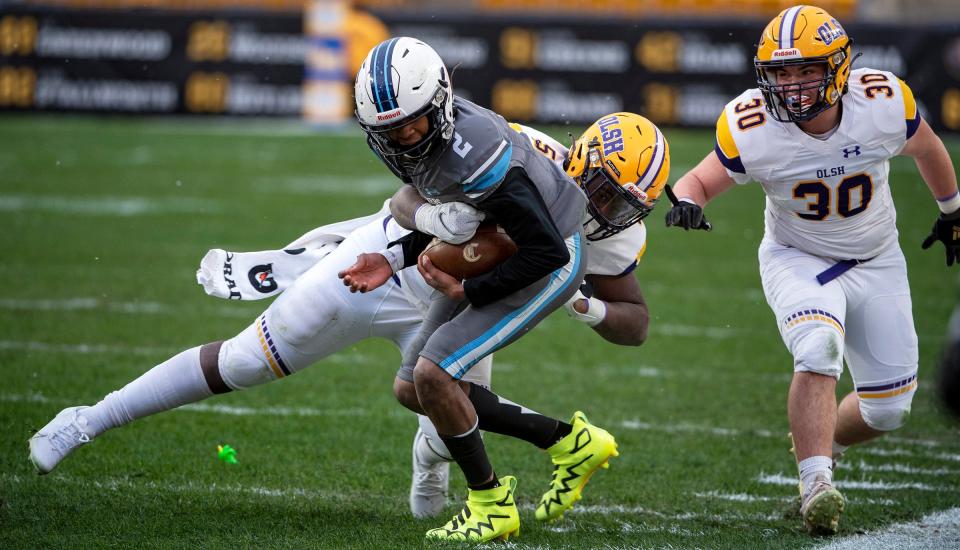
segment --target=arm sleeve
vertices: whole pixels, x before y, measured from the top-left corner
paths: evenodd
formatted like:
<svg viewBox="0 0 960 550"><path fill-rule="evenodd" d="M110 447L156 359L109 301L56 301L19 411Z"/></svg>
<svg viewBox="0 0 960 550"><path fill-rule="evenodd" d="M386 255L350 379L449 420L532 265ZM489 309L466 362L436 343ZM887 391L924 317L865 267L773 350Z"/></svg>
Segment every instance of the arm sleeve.
<svg viewBox="0 0 960 550"><path fill-rule="evenodd" d="M492 215L518 247L517 253L490 272L464 281L463 285L467 299L473 306L478 307L497 301L533 283L566 264L570 258L564 237L559 233L541 196L522 169L514 168L509 171L498 189L479 204L479 208Z"/></svg>
<svg viewBox="0 0 960 550"><path fill-rule="evenodd" d="M395 245L401 245L403 253L403 268L416 265L419 255L433 239L431 235L417 231L412 232L388 244L387 248L391 248Z"/></svg>

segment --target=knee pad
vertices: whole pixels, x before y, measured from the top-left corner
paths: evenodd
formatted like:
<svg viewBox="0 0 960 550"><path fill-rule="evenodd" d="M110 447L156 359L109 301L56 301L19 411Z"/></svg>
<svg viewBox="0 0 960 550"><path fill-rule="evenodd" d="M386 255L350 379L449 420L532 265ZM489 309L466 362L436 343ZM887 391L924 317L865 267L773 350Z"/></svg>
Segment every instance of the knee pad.
<svg viewBox="0 0 960 550"><path fill-rule="evenodd" d="M893 398L874 399L868 398L859 398L859 408L864 422L870 427L879 431L893 431L904 425L910 414L913 395L915 391L915 387L908 392Z"/></svg>
<svg viewBox="0 0 960 550"><path fill-rule="evenodd" d="M270 322L277 336L282 338L284 342L303 353L320 353L326 346L326 341L317 337L325 330L331 327L338 318L338 306L335 300L318 301L308 296L298 288L292 288L290 294L284 293L269 308Z"/></svg>
<svg viewBox="0 0 960 550"><path fill-rule="evenodd" d="M218 356L218 364L221 377L231 389L240 390L268 382L286 375L274 356L268 359L267 352L273 354L269 348L265 350L260 341L260 336L258 328L261 318L260 318L238 335L224 342Z"/></svg>
<svg viewBox="0 0 960 550"><path fill-rule="evenodd" d="M793 329L789 337L789 346L794 358L794 372L809 372L839 378L842 372L844 343L842 335L833 327L811 323L809 326L799 326Z"/></svg>

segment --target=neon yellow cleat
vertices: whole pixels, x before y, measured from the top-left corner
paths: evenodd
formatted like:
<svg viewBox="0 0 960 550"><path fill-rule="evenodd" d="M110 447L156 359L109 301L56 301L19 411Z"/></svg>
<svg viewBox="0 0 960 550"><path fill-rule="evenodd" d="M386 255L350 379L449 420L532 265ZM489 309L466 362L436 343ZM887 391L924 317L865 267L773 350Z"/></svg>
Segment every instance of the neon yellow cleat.
<svg viewBox="0 0 960 550"><path fill-rule="evenodd" d="M483 490L469 490L468 498L465 507L446 524L442 527L430 530L426 534L427 539L458 541L483 542L495 539L507 540L512 537L519 537L519 516L514 497L517 484L516 477L506 476L499 480L500 486L493 489Z"/></svg>
<svg viewBox="0 0 960 550"><path fill-rule="evenodd" d="M618 456L617 445L613 436L606 431L589 423L584 414L577 410L571 421L573 428L569 434L548 449L554 464L553 478L549 489L541 498L535 514L538 521L553 521L558 519L580 499L582 491L592 475L600 468L609 468L609 458Z"/></svg>

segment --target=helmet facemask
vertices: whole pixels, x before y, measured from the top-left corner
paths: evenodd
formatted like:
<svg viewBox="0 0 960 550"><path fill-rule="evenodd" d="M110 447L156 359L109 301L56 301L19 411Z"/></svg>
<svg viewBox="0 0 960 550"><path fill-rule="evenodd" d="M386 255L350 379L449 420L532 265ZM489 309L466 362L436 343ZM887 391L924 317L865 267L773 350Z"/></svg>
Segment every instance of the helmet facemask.
<svg viewBox="0 0 960 550"><path fill-rule="evenodd" d="M442 152L452 137L454 128L452 114L452 97L447 93L445 84L441 82L437 87L432 100L418 111L390 124L374 126L359 122L366 134L368 146L400 177L405 178L423 174L429 169L430 163L424 161ZM426 116L429 126L427 132L421 140L411 145L402 145L389 137L391 132Z"/></svg>
<svg viewBox="0 0 960 550"><path fill-rule="evenodd" d="M602 161L600 142L595 139L587 145L587 160L585 169L576 180L586 194L588 201L587 209L590 217L584 224L587 239L593 241L601 240L621 232L646 217L651 211L653 206L645 204L621 186L613 176L607 172L607 168Z"/></svg>
<svg viewBox="0 0 960 550"><path fill-rule="evenodd" d="M763 96L768 111L773 118L780 122L801 122L810 120L837 104L845 90L838 90L836 85L838 73L841 68L850 66L846 62L850 49L849 45L827 56L773 61L761 61L755 58L754 63L757 75L758 86ZM786 84L777 84L777 70L785 67L796 66L823 65L824 74L822 78ZM804 92L815 91L813 98L807 98Z"/></svg>

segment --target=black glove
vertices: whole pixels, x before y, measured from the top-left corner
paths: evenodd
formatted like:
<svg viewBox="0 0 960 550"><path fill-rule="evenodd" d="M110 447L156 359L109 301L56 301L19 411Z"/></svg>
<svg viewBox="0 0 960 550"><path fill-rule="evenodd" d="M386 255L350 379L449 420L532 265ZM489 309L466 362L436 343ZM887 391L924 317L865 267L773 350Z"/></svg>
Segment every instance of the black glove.
<svg viewBox="0 0 960 550"><path fill-rule="evenodd" d="M945 248L947 266L951 266L955 263L960 263L960 209L950 214L941 214L935 222L930 235L926 237L922 244L922 249L927 249L932 246L934 242L938 240L944 244Z"/></svg>
<svg viewBox="0 0 960 550"><path fill-rule="evenodd" d="M666 185L664 189L669 200L674 205L667 213L665 217L666 226L678 226L686 230L692 229L708 231L712 229L712 225L707 221L700 206L690 201L679 201L669 185Z"/></svg>

